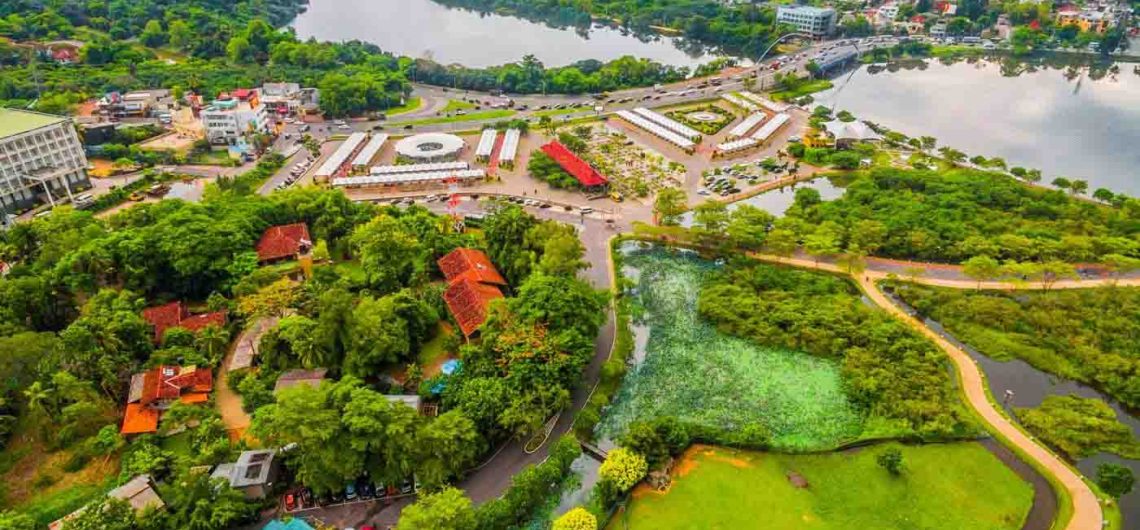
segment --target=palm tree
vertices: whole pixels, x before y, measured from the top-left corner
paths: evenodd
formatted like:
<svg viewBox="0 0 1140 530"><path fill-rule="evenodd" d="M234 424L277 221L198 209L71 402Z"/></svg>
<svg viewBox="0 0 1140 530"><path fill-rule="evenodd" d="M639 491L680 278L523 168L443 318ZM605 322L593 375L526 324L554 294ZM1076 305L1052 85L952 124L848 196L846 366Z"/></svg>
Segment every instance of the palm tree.
<svg viewBox="0 0 1140 530"><path fill-rule="evenodd" d="M211 325L199 331L195 338L195 345L198 350L206 354L207 357L212 360L218 359L221 352L225 349L229 342L229 335L228 331L221 327L215 325Z"/></svg>
<svg viewBox="0 0 1140 530"><path fill-rule="evenodd" d="M47 387L40 381L36 381L23 391L23 395L27 401L29 410L38 411L49 417L52 415L51 411L54 407L54 394L53 389Z"/></svg>

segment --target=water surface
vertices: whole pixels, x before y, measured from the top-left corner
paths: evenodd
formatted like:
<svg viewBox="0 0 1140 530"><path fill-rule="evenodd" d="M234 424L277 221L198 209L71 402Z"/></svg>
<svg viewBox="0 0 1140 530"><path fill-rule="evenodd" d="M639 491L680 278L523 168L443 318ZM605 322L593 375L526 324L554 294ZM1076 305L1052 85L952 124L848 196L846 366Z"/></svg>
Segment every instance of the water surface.
<svg viewBox="0 0 1140 530"><path fill-rule="evenodd" d="M372 43L389 52L419 58L429 58L444 64L457 63L472 67L484 67L514 62L531 53L548 66L561 66L585 59L610 60L629 55L676 66L694 66L710 60L710 56L700 51L684 51L677 46L686 44L681 39L659 38L648 42L614 28L596 27L584 33L571 28L559 29L517 18L449 8L428 0L311 0L309 9L295 20L293 26L299 37L330 41L359 40Z"/></svg>
<svg viewBox="0 0 1140 530"><path fill-rule="evenodd" d="M817 103L849 111L863 118L912 136L928 135L971 156L1003 157L1011 165L1042 169L1047 183L1057 176L1088 180L1091 191L1101 186L1138 197L1140 191L1140 110L1140 79L1132 64L1119 63L1115 74L1109 66L1073 66L979 60L944 64L934 61L916 62L905 65L863 67L834 80L836 88L817 94Z"/></svg>

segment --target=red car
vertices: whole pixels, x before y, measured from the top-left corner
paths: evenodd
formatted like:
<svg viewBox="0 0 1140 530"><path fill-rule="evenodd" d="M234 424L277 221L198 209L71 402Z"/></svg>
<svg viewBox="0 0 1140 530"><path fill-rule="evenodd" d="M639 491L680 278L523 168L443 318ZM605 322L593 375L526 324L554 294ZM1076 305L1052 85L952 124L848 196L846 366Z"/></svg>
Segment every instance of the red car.
<svg viewBox="0 0 1140 530"><path fill-rule="evenodd" d="M297 509L297 502L294 494L290 493L285 496L284 502L286 511L293 511Z"/></svg>

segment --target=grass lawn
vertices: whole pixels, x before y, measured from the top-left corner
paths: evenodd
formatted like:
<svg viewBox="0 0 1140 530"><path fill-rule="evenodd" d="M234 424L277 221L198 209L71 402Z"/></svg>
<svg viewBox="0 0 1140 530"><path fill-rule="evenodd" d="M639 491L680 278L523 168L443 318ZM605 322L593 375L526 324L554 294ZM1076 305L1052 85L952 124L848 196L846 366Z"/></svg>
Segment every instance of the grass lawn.
<svg viewBox="0 0 1140 530"><path fill-rule="evenodd" d="M452 99L448 101L448 104L443 108L441 112L445 113L449 113L460 110L466 110L475 108L475 104L465 101Z"/></svg>
<svg viewBox="0 0 1140 530"><path fill-rule="evenodd" d="M96 457L87 462L85 466L75 471L67 471L64 466L70 458L71 450L48 452L40 438L28 431L26 423L20 423L9 444L0 455L0 508L17 510L30 516L42 527L82 506L99 493L110 488L119 471L119 458Z"/></svg>
<svg viewBox="0 0 1140 530"><path fill-rule="evenodd" d="M217 165L230 166L234 164L233 159L229 154L227 150L211 150L189 156L187 162L192 165Z"/></svg>
<svg viewBox="0 0 1140 530"><path fill-rule="evenodd" d="M646 489L637 489L625 513L617 514L608 526L609 530L672 529L803 529L810 530L961 529L1019 530L1032 504L1033 489L978 443L966 442L912 447L890 443L902 451L905 470L901 477L892 477L874 461L885 446L875 446L852 452L805 455L768 454L702 446L692 447L675 468L673 485L667 493L659 493ZM798 487L788 479L797 475L806 481L806 486Z"/></svg>
<svg viewBox="0 0 1140 530"><path fill-rule="evenodd" d="M793 90L782 90L771 93L771 98L776 101L783 101L800 97L832 88L833 85L831 81L824 79L818 79L805 82Z"/></svg>
<svg viewBox="0 0 1140 530"><path fill-rule="evenodd" d="M393 116L413 111L419 109L422 105L422 101L420 97L416 96L413 96L406 99L404 105L389 108L385 112L386 116Z"/></svg>
<svg viewBox="0 0 1140 530"><path fill-rule="evenodd" d="M507 109L494 109L469 113L464 115L445 117L441 117L429 118L398 123L393 125L426 125L448 123L455 123L469 121L476 121L506 118L514 115L516 111Z"/></svg>

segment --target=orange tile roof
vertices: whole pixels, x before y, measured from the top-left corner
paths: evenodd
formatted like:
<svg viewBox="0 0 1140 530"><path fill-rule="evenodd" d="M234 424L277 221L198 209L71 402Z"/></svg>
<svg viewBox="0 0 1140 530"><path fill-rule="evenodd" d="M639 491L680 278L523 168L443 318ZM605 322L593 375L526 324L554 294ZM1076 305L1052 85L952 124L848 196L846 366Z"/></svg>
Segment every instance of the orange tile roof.
<svg viewBox="0 0 1140 530"><path fill-rule="evenodd" d="M196 315L191 315L184 303L180 301L176 301L163 305L144 309L141 316L154 327L155 342L161 342L162 338L167 330L174 327L179 327L196 332L210 325L225 326L227 316L225 311L214 312Z"/></svg>
<svg viewBox="0 0 1140 530"><path fill-rule="evenodd" d="M479 250L467 248L458 248L436 261L441 271L449 282L453 282L459 279L463 278L482 283L501 285L507 285L506 281L497 270L485 253Z"/></svg>
<svg viewBox="0 0 1140 530"><path fill-rule="evenodd" d="M204 392L191 392L193 393L184 394L180 396L179 401L185 404L192 404L203 403L208 401L209 397L208 393Z"/></svg>
<svg viewBox="0 0 1140 530"><path fill-rule="evenodd" d="M307 227L304 223L291 224L271 227L264 232L256 247L256 251L260 261L267 261L296 256L311 246L312 242Z"/></svg>
<svg viewBox="0 0 1140 530"><path fill-rule="evenodd" d="M132 434L153 433L157 432L160 413L157 409L151 408L138 403L133 403L127 405L121 430L121 434L127 435Z"/></svg>
<svg viewBox="0 0 1140 530"><path fill-rule="evenodd" d="M471 336L486 321L488 309L492 301L504 297L497 286L479 283L466 278L461 278L451 284L444 293L444 299L449 310L456 320L465 336Z"/></svg>
<svg viewBox="0 0 1140 530"><path fill-rule="evenodd" d="M213 381L212 372L206 368L167 366L159 366L144 373L142 392L140 400L140 405L149 405L156 401L172 400L180 397L185 389L191 392L209 392L212 388Z"/></svg>

